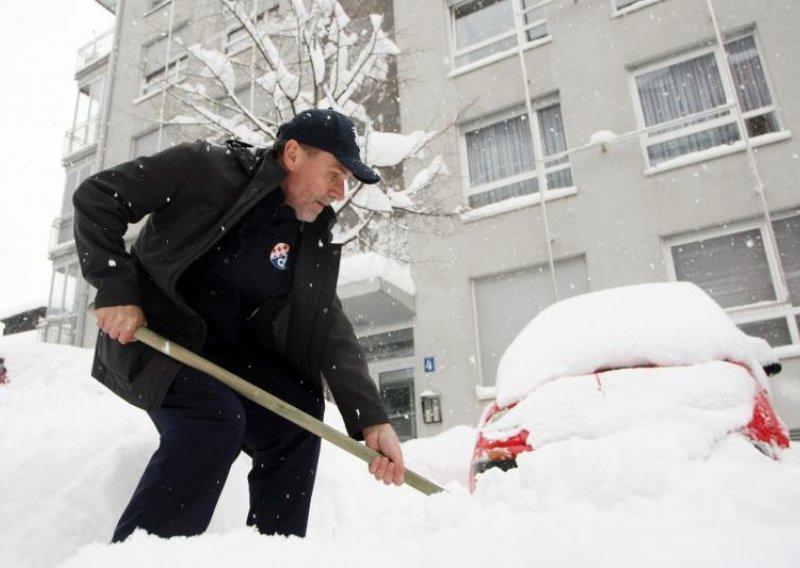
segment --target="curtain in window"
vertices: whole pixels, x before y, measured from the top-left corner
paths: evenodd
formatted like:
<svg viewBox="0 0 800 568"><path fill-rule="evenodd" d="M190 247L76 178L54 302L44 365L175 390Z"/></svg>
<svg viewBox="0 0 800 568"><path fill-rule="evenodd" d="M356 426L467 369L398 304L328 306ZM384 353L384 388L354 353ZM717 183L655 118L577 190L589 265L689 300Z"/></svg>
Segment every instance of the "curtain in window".
<svg viewBox="0 0 800 568"><path fill-rule="evenodd" d="M650 126L718 107L726 103L726 97L714 55L710 53L703 56L676 64L641 75L636 80L646 125Z"/></svg>
<svg viewBox="0 0 800 568"><path fill-rule="evenodd" d="M515 175L535 169L528 118L524 114L466 133L467 154L469 166L470 183L473 187Z"/></svg>
<svg viewBox="0 0 800 568"><path fill-rule="evenodd" d="M647 73L636 79L646 125L651 126L715 108L726 103L726 96L714 55L710 53L703 56L679 63ZM717 127L648 146L649 164L654 165L678 156L737 141L740 137L735 123ZM685 126L709 120L712 116L688 121Z"/></svg>
<svg viewBox="0 0 800 568"><path fill-rule="evenodd" d="M543 154L545 157L560 152L566 151L567 147L562 117L559 103L548 107L537 110L539 126L543 147Z"/></svg>
<svg viewBox="0 0 800 568"><path fill-rule="evenodd" d="M781 262L787 279L791 302L795 305L800 305L800 215L773 222Z"/></svg>
<svg viewBox="0 0 800 568"><path fill-rule="evenodd" d="M726 46L740 104L745 112L771 105L772 101L766 78L756 47L754 38L750 36L731 42Z"/></svg>
<svg viewBox="0 0 800 568"><path fill-rule="evenodd" d="M566 151L567 145L563 122L559 103L537 110L537 114L542 145L542 152L544 157ZM572 186L571 170L567 167L553 172L547 171L547 189L553 189ZM569 157L565 156L561 158L546 162L545 166L548 170L559 165L568 163Z"/></svg>
<svg viewBox="0 0 800 568"><path fill-rule="evenodd" d="M672 253L677 279L693 282L702 288L724 308L747 305L758 302L776 300L776 295L772 282L766 254L759 228L746 231L698 241L672 247Z"/></svg>

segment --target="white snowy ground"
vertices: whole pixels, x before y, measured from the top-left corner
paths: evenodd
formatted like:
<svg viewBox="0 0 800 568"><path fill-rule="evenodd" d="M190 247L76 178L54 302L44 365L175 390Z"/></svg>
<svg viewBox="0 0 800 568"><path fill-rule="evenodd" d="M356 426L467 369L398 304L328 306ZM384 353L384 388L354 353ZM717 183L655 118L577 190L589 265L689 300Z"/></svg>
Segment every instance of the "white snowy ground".
<svg viewBox="0 0 800 568"><path fill-rule="evenodd" d="M448 486L449 494L425 498L408 488L385 487L374 482L362 464L331 445L324 447L307 539L264 537L243 526L246 513L246 460L236 462L209 532L199 537L164 540L138 532L123 544L107 545L116 521L157 441L154 429L143 413L122 403L89 378L90 351L36 342L32 333L0 338L0 356L5 356L12 383L0 386L0 564L3 568L214 567L278 566L283 567L436 566L441 568L586 566L591 567L796 567L800 553L800 454L796 448L785 451L779 463L762 455L737 434L721 438L673 436L669 427L631 428L591 439L572 437L520 456L521 467L504 474L490 470L481 480L476 495L469 495L465 488L475 429L460 426L431 439L415 440L404 445L409 467Z"/></svg>

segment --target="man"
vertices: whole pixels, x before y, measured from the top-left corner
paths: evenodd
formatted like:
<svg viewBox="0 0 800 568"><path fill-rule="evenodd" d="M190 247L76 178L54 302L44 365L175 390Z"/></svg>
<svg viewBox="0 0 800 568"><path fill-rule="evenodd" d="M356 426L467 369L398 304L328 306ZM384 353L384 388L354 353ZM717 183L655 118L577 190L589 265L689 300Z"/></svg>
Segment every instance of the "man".
<svg viewBox="0 0 800 568"><path fill-rule="evenodd" d="M380 177L360 161L356 128L348 118L332 109L304 111L280 128L274 148L256 150L235 141L219 147L201 141L172 147L149 158L140 158L92 176L79 187L74 196L76 242L84 276L98 290L95 302L99 331L92 375L127 401L146 410L160 433L160 442L115 530L113 541L125 540L137 527L163 537L200 534L207 528L231 465L243 447L251 455L249 524L266 534L305 535L321 440L240 396L207 375L184 366L134 340L135 329L145 326L195 351L319 419L323 414L322 377L327 381L350 435L384 454L369 464L369 471L383 483L402 484L405 472L401 446L386 414L350 324L335 293L340 257L340 247L331 243L331 228L335 219L330 203L343 199L346 181L352 176L365 183L376 183ZM149 216L129 254L122 239L129 225Z"/></svg>

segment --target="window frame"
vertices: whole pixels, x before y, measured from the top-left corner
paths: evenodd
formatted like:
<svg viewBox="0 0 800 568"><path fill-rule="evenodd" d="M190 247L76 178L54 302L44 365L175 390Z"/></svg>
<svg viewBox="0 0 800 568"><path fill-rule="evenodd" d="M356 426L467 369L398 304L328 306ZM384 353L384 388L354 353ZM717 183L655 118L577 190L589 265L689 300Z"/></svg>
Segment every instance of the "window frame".
<svg viewBox="0 0 800 568"><path fill-rule="evenodd" d="M99 136L105 92L105 76L99 75L79 84L73 112L73 118L71 127L67 132L65 138L64 156L68 156L81 151L97 143ZM88 103L86 108L85 116L81 116L81 95L87 91ZM96 102L96 112L92 113L93 107L93 102Z"/></svg>
<svg viewBox="0 0 800 568"><path fill-rule="evenodd" d="M470 210L478 210L507 201L515 196L505 198L495 202L473 208L469 202L470 197L533 179L537 180L537 191L517 197L534 196L538 195L542 197L550 192L559 191L575 193L575 182L573 177L571 186L552 188L546 186L544 190L538 186L538 171L536 167L537 156L541 156L542 160L546 161L539 120L538 112L555 105L561 110L561 100L557 95L552 95L532 101L533 117L533 129L531 133L536 138L532 141L533 157L533 169L528 171L479 185L473 186L470 179L469 154L467 139L468 133L522 116L527 116L527 109L524 103L459 125L459 150L462 175L462 204ZM545 185L547 175L569 169L572 175L572 165L568 155L550 160L560 162L553 165L544 164ZM562 125L565 141L567 132L562 113ZM557 156L561 153L557 153L550 156Z"/></svg>
<svg viewBox="0 0 800 568"><path fill-rule="evenodd" d="M172 0L150 0L149 5L146 9L144 16L146 17L151 15L157 12L164 7L172 3Z"/></svg>
<svg viewBox="0 0 800 568"><path fill-rule="evenodd" d="M612 17L623 16L635 11L646 8L663 1L664 0L634 0L628 5L621 7L617 7L617 0L610 0L612 11Z"/></svg>
<svg viewBox="0 0 800 568"><path fill-rule="evenodd" d="M254 47L252 40L246 32L244 26L227 8L223 6L223 30L221 36L221 49L224 54L228 56L233 56L243 52ZM259 10L253 15L249 14L257 29L262 28L270 16L279 11L281 3L277 0L254 0L259 4L254 6ZM244 36L232 40L231 35L244 32Z"/></svg>
<svg viewBox="0 0 800 568"><path fill-rule="evenodd" d="M524 20L528 12L545 8L541 6L536 7L537 1L529 8L524 7L523 0L499 0L503 2L508 2L512 10L512 17L511 28L507 31L472 44L464 48L458 49L457 44L458 37L455 12L458 8L481 0L464 0L457 2L451 2L448 7L450 50L452 66L451 73L457 74L471 70L504 58L517 52L519 42L515 39L512 47L489 54L473 61L458 65L456 60L465 55L477 51L517 36L516 10L520 11ZM523 24L521 32L525 39L530 31L543 24L548 28L545 35L524 41L522 50L548 43L552 38L546 15L542 17L532 22Z"/></svg>
<svg viewBox="0 0 800 568"><path fill-rule="evenodd" d="M89 177L97 172L97 156L93 154L68 163L65 167L65 175L64 188L61 211L61 219L71 219L74 215L74 206L72 202L72 197L78 186ZM86 171L85 175L81 175L81 171Z"/></svg>
<svg viewBox="0 0 800 568"><path fill-rule="evenodd" d="M773 239L773 233L768 226L767 220L762 218L728 224L724 227L711 228L662 239L667 275L670 281L677 281L677 273L672 251L674 247L753 230L759 230L769 270L769 276L776 299L740 305L724 309L736 325L753 323L776 319L785 319L792 344L772 347L779 356L794 355L800 354L800 326L797 320L800 315L800 302L793 306L787 284L781 276L781 264L780 253ZM800 218L800 210L792 210L771 216L772 223L795 217Z"/></svg>
<svg viewBox="0 0 800 568"><path fill-rule="evenodd" d="M629 84L637 126L640 131L640 148L646 168L645 173L653 173L707 160L745 148L744 135L753 146L774 139L784 139L787 135L772 80L764 58L759 36L755 29L751 28L725 37L723 48L714 42L681 51L629 70ZM649 73L703 57L712 54L726 101L722 105L650 126L646 125L643 105L636 79ZM728 73L723 70L723 66L729 65L727 45L748 37L752 37L772 103L770 105L742 112L742 118L746 128L748 120L754 117L774 114L777 124L775 131L753 136L741 132L736 114L736 86L730 83ZM651 146L708 131L733 124L740 138L728 144L719 144L706 149L692 151L652 164L648 152ZM682 127L678 125L699 120L699 122ZM719 113L724 116L713 117Z"/></svg>
<svg viewBox="0 0 800 568"><path fill-rule="evenodd" d="M139 97L135 102L141 101L167 89L172 85L183 81L187 76L186 71L188 67L189 55L181 44L175 41L175 37L182 32L190 30L185 23L173 28L171 33L167 33L150 41L142 46L140 90ZM147 73L146 52L160 41L169 42L170 58L166 59L166 48L165 51L165 61L154 71Z"/></svg>

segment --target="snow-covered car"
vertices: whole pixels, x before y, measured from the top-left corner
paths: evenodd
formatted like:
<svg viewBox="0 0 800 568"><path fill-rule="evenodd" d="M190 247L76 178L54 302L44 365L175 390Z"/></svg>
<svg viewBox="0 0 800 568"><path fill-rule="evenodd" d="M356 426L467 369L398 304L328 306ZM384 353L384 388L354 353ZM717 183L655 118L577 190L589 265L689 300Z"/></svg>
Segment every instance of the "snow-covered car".
<svg viewBox="0 0 800 568"><path fill-rule="evenodd" d="M789 444L786 426L777 418L770 401L767 375L780 371L780 365L766 341L744 334L717 303L691 282L634 285L585 294L558 302L542 311L521 331L503 355L498 368L495 399L482 414L472 460L470 487L476 489L476 476L491 468L516 468L518 455L573 438L589 440L636 429L661 438L674 436L678 443L691 444L691 439L720 440L728 436L744 436L763 452L776 459Z"/></svg>

